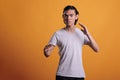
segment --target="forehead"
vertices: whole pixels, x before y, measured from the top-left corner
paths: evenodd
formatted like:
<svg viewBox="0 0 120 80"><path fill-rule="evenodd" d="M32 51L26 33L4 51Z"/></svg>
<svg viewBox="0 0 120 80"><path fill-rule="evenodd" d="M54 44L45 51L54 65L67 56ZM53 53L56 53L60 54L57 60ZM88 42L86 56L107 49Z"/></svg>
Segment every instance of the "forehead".
<svg viewBox="0 0 120 80"><path fill-rule="evenodd" d="M67 10L63 13L66 14L75 14L75 10L70 9L68 10Z"/></svg>

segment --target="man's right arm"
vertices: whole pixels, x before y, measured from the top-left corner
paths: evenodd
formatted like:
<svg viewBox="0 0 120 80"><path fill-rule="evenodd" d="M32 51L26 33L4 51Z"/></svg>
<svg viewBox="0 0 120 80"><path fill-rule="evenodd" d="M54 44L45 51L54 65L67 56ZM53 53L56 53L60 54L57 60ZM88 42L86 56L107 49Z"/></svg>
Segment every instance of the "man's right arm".
<svg viewBox="0 0 120 80"><path fill-rule="evenodd" d="M51 52L54 48L55 46L51 44L49 44L45 46L44 49L44 55L47 57L49 57L51 53Z"/></svg>

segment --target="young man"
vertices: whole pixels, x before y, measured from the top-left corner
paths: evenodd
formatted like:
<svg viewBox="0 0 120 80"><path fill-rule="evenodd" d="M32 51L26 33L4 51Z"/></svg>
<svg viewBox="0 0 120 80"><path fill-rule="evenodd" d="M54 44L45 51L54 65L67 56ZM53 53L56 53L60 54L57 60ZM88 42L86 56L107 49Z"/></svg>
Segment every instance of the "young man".
<svg viewBox="0 0 120 80"><path fill-rule="evenodd" d="M58 69L56 75L56 80L84 80L85 76L85 75L82 63L82 47L83 45L87 45L91 47L96 53L97 51L98 53L99 49L97 44L88 31L88 30L85 25L84 25L80 23L79 24L82 28L81 30L75 26L78 20L78 17L79 13L75 7L70 5L69 5L65 7L63 11L63 19L66 26L63 28L55 32L51 38L48 44L49 45L46 45L44 49L44 53L46 57L49 57L51 52L57 44L58 48L59 46L59 51L60 59Z"/></svg>

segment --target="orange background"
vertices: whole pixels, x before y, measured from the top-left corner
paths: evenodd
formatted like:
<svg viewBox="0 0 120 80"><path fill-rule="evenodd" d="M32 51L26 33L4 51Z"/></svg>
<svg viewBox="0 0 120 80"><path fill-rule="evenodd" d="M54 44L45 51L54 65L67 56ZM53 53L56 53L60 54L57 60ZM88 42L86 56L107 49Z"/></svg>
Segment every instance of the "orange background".
<svg viewBox="0 0 120 80"><path fill-rule="evenodd" d="M43 49L49 40L52 34L57 30L65 26L62 19L62 11L65 6L69 4L76 6L80 13L79 18L79 22L83 23L88 27L89 31L95 39L97 42L100 48L100 52L96 55L90 48L86 46L83 47L83 58L84 66L86 74L86 80L120 80L120 47L119 49L120 41L120 30L119 32L120 26L120 0L0 0L0 80L55 80L55 75L58 63L59 57L57 53L58 52L58 48L56 47L54 51L52 53L51 57L47 58L44 57L43 53Z"/></svg>

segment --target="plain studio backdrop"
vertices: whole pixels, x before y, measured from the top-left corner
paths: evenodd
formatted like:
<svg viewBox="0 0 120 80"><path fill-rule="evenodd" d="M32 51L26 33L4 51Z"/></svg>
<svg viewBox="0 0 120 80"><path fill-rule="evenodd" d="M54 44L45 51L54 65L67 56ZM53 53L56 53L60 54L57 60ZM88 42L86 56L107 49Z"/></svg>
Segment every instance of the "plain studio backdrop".
<svg viewBox="0 0 120 80"><path fill-rule="evenodd" d="M65 26L62 19L62 12L64 7L69 4L73 5L78 9L80 13L79 18L79 22L80 22L86 25L90 32L97 42L100 48L100 52L96 54L96 53L92 51L89 47L85 46L83 48L83 61L84 67L86 74L86 80L120 80L120 47L120 0L0 0L0 80L55 80L56 69L57 69L59 58L58 52L58 48L56 47L52 54L49 58L45 58L43 54L43 49L44 47L48 42L53 33L57 30ZM76 26L80 28L78 24Z"/></svg>

